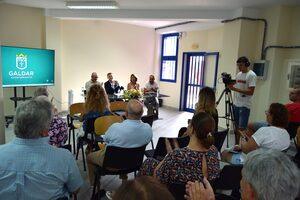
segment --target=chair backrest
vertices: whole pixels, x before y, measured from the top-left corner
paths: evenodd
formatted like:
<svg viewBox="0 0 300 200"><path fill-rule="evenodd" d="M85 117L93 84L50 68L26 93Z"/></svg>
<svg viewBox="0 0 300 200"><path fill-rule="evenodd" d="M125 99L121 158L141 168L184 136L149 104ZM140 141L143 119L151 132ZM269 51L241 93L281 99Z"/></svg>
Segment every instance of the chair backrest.
<svg viewBox="0 0 300 200"><path fill-rule="evenodd" d="M122 101L113 101L115 102L110 102L110 109L112 112L117 111L127 111L127 104L129 103Z"/></svg>
<svg viewBox="0 0 300 200"><path fill-rule="evenodd" d="M148 124L152 127L154 119L154 116L152 115L146 115L148 116L143 116L141 117L141 121Z"/></svg>
<svg viewBox="0 0 300 200"><path fill-rule="evenodd" d="M243 165L225 165L220 174L220 177L214 181L214 189L229 190L236 189L240 187L240 181L242 178L241 172L243 167Z"/></svg>
<svg viewBox="0 0 300 200"><path fill-rule="evenodd" d="M123 120L124 119L120 116L110 115L108 116L103 116L96 119L94 123L94 131L96 135L103 135L112 124L118 122L122 122Z"/></svg>
<svg viewBox="0 0 300 200"><path fill-rule="evenodd" d="M226 130L216 132L215 134L214 132L214 145L217 149L220 152L226 137L228 133L229 129L224 129Z"/></svg>
<svg viewBox="0 0 300 200"><path fill-rule="evenodd" d="M173 183L168 185L168 188L171 194L172 194L175 199L176 200L185 200L184 196L186 193L186 186L185 188L186 183Z"/></svg>
<svg viewBox="0 0 300 200"><path fill-rule="evenodd" d="M70 104L69 113L70 111L70 116L73 117L74 117L75 114L84 114L85 112L85 103L75 103L71 105Z"/></svg>
<svg viewBox="0 0 300 200"><path fill-rule="evenodd" d="M289 122L288 125L287 130L289 134L291 139L295 138L295 135L296 137L298 127L300 127L300 123L298 122Z"/></svg>
<svg viewBox="0 0 300 200"><path fill-rule="evenodd" d="M119 147L107 146L104 158L103 165L104 168L123 170L130 170L134 171L139 170L143 162L144 153L145 151L146 145L143 145L143 146L135 148L123 148Z"/></svg>
<svg viewBox="0 0 300 200"><path fill-rule="evenodd" d="M189 136L184 136L186 137L172 138L160 137L156 146L156 148L154 152L153 158L164 158L166 156L167 152L165 141L167 138L169 141L173 140L177 140L179 147L179 148L183 148L187 146L189 142L190 138Z"/></svg>

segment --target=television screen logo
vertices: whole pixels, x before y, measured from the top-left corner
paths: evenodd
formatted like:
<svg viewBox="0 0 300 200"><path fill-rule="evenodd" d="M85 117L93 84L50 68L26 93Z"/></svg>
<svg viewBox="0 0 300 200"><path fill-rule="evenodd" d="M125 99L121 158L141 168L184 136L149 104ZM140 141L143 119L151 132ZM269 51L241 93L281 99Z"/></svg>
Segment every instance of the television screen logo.
<svg viewBox="0 0 300 200"><path fill-rule="evenodd" d="M27 68L27 55L20 53L21 54L17 54L16 57L16 68L21 69L19 70L23 70Z"/></svg>

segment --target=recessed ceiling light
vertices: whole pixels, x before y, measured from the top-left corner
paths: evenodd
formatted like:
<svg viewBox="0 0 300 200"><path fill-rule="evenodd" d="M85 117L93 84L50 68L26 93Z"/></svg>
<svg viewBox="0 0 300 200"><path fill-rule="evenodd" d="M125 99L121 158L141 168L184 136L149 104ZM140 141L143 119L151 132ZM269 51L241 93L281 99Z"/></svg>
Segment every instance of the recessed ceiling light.
<svg viewBox="0 0 300 200"><path fill-rule="evenodd" d="M118 5L116 1L67 1L66 4L67 7L71 9L118 9Z"/></svg>

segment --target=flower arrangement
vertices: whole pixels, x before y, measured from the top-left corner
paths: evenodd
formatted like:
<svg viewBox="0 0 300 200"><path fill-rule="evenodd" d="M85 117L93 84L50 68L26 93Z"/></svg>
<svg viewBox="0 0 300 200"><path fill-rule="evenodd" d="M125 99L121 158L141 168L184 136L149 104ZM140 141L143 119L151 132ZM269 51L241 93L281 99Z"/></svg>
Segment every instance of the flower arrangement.
<svg viewBox="0 0 300 200"><path fill-rule="evenodd" d="M133 99L137 99L142 97L142 95L141 91L135 89L131 89L129 90L125 90L124 93L124 99L129 99L127 100Z"/></svg>

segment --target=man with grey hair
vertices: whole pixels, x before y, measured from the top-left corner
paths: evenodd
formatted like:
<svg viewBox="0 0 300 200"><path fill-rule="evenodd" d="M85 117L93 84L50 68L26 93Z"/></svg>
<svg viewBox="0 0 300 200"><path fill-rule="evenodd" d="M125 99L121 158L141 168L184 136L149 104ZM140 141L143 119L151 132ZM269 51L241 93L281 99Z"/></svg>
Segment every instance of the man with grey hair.
<svg viewBox="0 0 300 200"><path fill-rule="evenodd" d="M113 146L125 148L131 148L140 147L147 144L151 141L152 137L152 129L149 124L144 123L140 120L143 114L143 104L137 100L129 100L126 115L127 119L120 123L115 123L110 126L103 137L103 139L107 146ZM89 172L89 178L92 186L94 179L94 165L102 166L104 158L105 153L105 149L104 149L91 153L87 156L87 160Z"/></svg>
<svg viewBox="0 0 300 200"><path fill-rule="evenodd" d="M102 87L103 83L101 81L101 83L97 81L98 77L97 73L95 72L94 71L91 75L91 80L90 80L85 83L85 87L86 93L87 93L92 85L97 84L101 85Z"/></svg>
<svg viewBox="0 0 300 200"><path fill-rule="evenodd" d="M0 146L0 199L56 199L66 197L73 193L77 193L83 183L79 170L71 153L65 149L57 148L48 144L48 130L53 114L52 109L52 105L45 96L40 96L19 105L16 111L14 132L17 137L9 143Z"/></svg>
<svg viewBox="0 0 300 200"><path fill-rule="evenodd" d="M258 149L247 154L247 158L242 171L242 179L240 182L242 200L294 200L299 195L300 181L300 171L287 155L277 150L271 149ZM204 179L204 184L197 182L188 182L187 187L187 195L186 199L191 200L210 200L215 199L213 191L208 181Z"/></svg>

